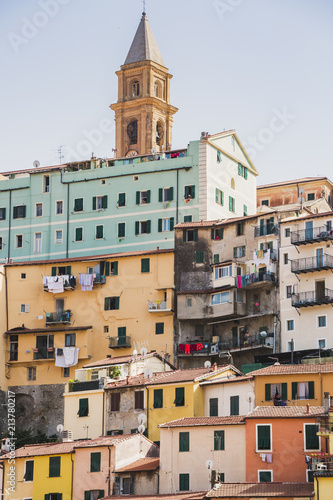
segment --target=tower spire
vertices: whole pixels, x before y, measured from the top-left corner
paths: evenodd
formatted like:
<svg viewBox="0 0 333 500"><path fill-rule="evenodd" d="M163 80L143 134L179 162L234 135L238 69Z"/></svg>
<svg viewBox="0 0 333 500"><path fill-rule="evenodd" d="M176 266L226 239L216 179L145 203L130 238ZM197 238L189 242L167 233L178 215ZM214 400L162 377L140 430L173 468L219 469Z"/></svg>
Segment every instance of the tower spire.
<svg viewBox="0 0 333 500"><path fill-rule="evenodd" d="M163 59L148 21L145 11L144 11L136 33L124 64L129 64L136 63L147 60L155 62L165 67Z"/></svg>

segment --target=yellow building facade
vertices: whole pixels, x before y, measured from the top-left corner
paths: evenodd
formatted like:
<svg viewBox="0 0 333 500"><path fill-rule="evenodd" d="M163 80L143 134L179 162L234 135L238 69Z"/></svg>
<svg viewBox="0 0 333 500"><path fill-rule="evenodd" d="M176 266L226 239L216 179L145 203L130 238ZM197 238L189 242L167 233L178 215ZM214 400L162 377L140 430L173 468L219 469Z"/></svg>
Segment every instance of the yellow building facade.
<svg viewBox="0 0 333 500"><path fill-rule="evenodd" d="M65 383L75 378L75 370L92 361L117 356L128 355L143 348L156 351L172 359L173 341L173 298L174 290L173 251L152 251L109 255L105 258L95 258L7 265L6 270L8 278L8 328L6 332L6 370L8 385L13 386ZM76 353L68 362L61 357L65 347Z"/></svg>
<svg viewBox="0 0 333 500"><path fill-rule="evenodd" d="M7 321L6 306L6 284L5 269L2 264L0 267L0 332L5 332L7 328L6 319ZM5 367L6 355L6 341L4 336L0 334L0 365ZM0 390L5 391L7 388L7 381L5 376L5 372L2 368L0 371Z"/></svg>

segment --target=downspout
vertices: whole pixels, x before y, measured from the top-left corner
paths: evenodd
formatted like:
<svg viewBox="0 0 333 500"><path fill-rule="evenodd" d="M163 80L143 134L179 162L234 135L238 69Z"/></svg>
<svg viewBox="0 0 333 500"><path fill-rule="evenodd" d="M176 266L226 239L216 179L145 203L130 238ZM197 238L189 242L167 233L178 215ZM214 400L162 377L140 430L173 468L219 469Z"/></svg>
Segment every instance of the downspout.
<svg viewBox="0 0 333 500"><path fill-rule="evenodd" d="M104 436L105 428L104 429L105 423L104 413L105 409L105 391L103 388L103 397L102 414L102 436Z"/></svg>
<svg viewBox="0 0 333 500"><path fill-rule="evenodd" d="M71 480L71 500L73 500L73 490L74 474L74 462L72 457L73 453L72 451L71 454L72 469Z"/></svg>
<svg viewBox="0 0 333 500"><path fill-rule="evenodd" d="M176 198L176 224L178 224L179 220L179 171L177 168L177 176L176 191L177 189Z"/></svg>
<svg viewBox="0 0 333 500"><path fill-rule="evenodd" d="M12 197L12 192L10 189L9 194L9 212L8 231L8 264L10 261L10 252L11 234L11 221Z"/></svg>
<svg viewBox="0 0 333 500"><path fill-rule="evenodd" d="M110 486L111 480L111 449L108 445L109 455L109 466L108 483L108 496L112 495L111 494L111 484Z"/></svg>
<svg viewBox="0 0 333 500"><path fill-rule="evenodd" d="M324 406L323 391L323 383L322 376L321 372L319 373L320 379L320 388L321 402L321 406Z"/></svg>
<svg viewBox="0 0 333 500"><path fill-rule="evenodd" d="M1 498L4 498L4 484L5 468L4 464L3 462L0 466L0 469L2 469L2 477L1 494Z"/></svg>
<svg viewBox="0 0 333 500"><path fill-rule="evenodd" d="M149 391L148 387L146 387L147 395L147 435L148 439L150 439L149 434Z"/></svg>
<svg viewBox="0 0 333 500"><path fill-rule="evenodd" d="M1 275L4 276L5 280L5 288L6 306L6 330L8 333L9 327L9 323L8 304L8 289L7 272L7 268L5 265L5 273L0 272Z"/></svg>
<svg viewBox="0 0 333 500"><path fill-rule="evenodd" d="M66 246L66 258L68 258L69 250L69 196L70 184L68 184L67 187L67 219L66 223L67 227Z"/></svg>
<svg viewBox="0 0 333 500"><path fill-rule="evenodd" d="M319 484L317 476L315 479L316 479L317 489L317 493L316 500L320 500L319 491Z"/></svg>

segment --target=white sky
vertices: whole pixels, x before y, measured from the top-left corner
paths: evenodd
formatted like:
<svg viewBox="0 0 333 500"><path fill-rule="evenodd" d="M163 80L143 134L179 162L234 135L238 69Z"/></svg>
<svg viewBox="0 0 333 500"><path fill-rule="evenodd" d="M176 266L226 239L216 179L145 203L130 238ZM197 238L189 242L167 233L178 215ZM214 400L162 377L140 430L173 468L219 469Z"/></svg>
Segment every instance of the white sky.
<svg viewBox="0 0 333 500"><path fill-rule="evenodd" d="M198 139L202 130L212 133L235 128L241 140L247 147L260 174L258 184L307 176L323 175L333 178L331 152L332 137L333 47L333 1L327 0L147 0L147 15L165 63L174 77L171 83L171 102L180 109L174 118L173 148L186 147L189 141ZM115 73L124 62L143 11L140 0L0 0L1 115L0 142L2 157L1 171L30 168L36 158L44 166L58 163L56 151L59 145L63 145L64 161L74 160L74 154L83 159L89 159L92 151L99 157L112 157L114 144L113 113L108 106L117 100L117 78ZM53 7L48 15L41 5ZM98 134L92 133L107 119Z"/></svg>

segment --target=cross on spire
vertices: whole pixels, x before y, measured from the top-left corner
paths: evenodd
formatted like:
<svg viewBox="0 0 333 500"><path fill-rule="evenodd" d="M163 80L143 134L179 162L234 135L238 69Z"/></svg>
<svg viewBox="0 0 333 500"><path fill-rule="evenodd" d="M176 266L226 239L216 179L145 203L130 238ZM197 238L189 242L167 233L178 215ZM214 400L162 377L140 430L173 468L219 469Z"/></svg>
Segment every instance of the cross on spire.
<svg viewBox="0 0 333 500"><path fill-rule="evenodd" d="M142 0L143 6L143 13L146 13L146 0Z"/></svg>

